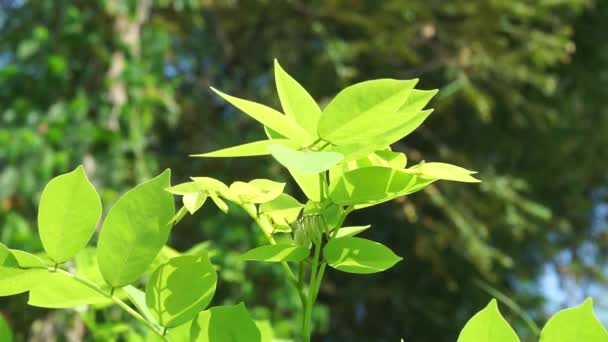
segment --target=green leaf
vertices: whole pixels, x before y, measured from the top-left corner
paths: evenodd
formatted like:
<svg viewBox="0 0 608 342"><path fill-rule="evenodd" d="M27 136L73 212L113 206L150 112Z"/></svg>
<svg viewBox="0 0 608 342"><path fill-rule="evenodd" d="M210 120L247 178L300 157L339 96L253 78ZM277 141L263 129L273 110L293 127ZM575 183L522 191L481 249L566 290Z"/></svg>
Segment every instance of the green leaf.
<svg viewBox="0 0 608 342"><path fill-rule="evenodd" d="M500 313L495 299L493 299L487 306L472 317L466 324L459 336L457 342L519 342L519 338Z"/></svg>
<svg viewBox="0 0 608 342"><path fill-rule="evenodd" d="M423 90L413 89L405 102L398 110L399 113L405 114L414 112L414 113L418 112L423 109L426 104L438 93L438 89L430 90Z"/></svg>
<svg viewBox="0 0 608 342"><path fill-rule="evenodd" d="M342 160L344 156L342 154L334 152L310 152L298 151L282 145L270 145L269 148L274 158L285 167L298 173L304 175L318 174L319 173L328 170Z"/></svg>
<svg viewBox="0 0 608 342"><path fill-rule="evenodd" d="M329 196L333 203L344 205L371 205L381 203L397 197L415 192L434 181L435 179L409 173L403 170L399 170L388 167L381 167L375 166L357 169L344 173L341 177L331 183L329 189Z"/></svg>
<svg viewBox="0 0 608 342"><path fill-rule="evenodd" d="M226 94L212 87L211 89L223 98L248 115L262 124L274 130L280 134L296 142L301 146L306 146L312 143L314 139L301 127L291 119L279 112L271 108L258 103L237 98Z"/></svg>
<svg viewBox="0 0 608 342"><path fill-rule="evenodd" d="M7 342L12 342L13 340L13 335L11 330L9 326L1 314L0 317L0 341Z"/></svg>
<svg viewBox="0 0 608 342"><path fill-rule="evenodd" d="M146 293L131 285L127 285L124 289L128 297L131 302L138 310L143 316L148 321L152 323L157 326L160 326L156 318L152 313L148 307L146 303Z"/></svg>
<svg viewBox="0 0 608 342"><path fill-rule="evenodd" d="M429 177L446 180L475 183L480 182L480 181L472 176L470 175L476 173L475 171L471 171L454 165L444 163L434 162L429 163L423 162L409 169L413 171Z"/></svg>
<svg viewBox="0 0 608 342"><path fill-rule="evenodd" d="M190 193L183 195L182 200L184 206L190 213L192 215L203 206L208 196L203 192L198 192L194 193Z"/></svg>
<svg viewBox="0 0 608 342"><path fill-rule="evenodd" d="M312 201L319 202L321 201L321 189L318 174L302 174L297 172L293 170L288 170L291 175L302 191L306 196L306 197Z"/></svg>
<svg viewBox="0 0 608 342"><path fill-rule="evenodd" d="M261 334L255 323L251 318L243 303L232 306L218 306L202 312L198 316L192 323L190 336L192 342L215 342L222 341L255 342L261 342Z"/></svg>
<svg viewBox="0 0 608 342"><path fill-rule="evenodd" d="M146 287L146 304L161 326L166 327L176 327L192 319L209 304L215 292L217 280L216 272L205 253L195 256L187 255L174 258L158 268L152 275Z"/></svg>
<svg viewBox="0 0 608 342"><path fill-rule="evenodd" d="M114 287L120 287L128 285L136 281L154 259L166 242L171 228L171 221L175 212L173 196L163 189L170 187L170 170L166 170L160 175L153 179L139 185L122 196L110 210L103 224L98 241L98 259L101 272L107 283Z"/></svg>
<svg viewBox="0 0 608 342"><path fill-rule="evenodd" d="M261 336L261 342L273 342L274 338L274 332L270 323L268 320L256 320L255 323L260 332Z"/></svg>
<svg viewBox="0 0 608 342"><path fill-rule="evenodd" d="M291 118L307 131L310 136L317 139L317 127L319 119L321 115L321 111L317 103L307 91L281 67L276 58L274 62L275 80L277 89L283 110L286 116Z"/></svg>
<svg viewBox="0 0 608 342"><path fill-rule="evenodd" d="M266 245L252 249L241 255L241 259L245 260L254 261L281 262L285 262L289 261L298 262L307 258L310 253L309 249L298 245L284 244L277 244L273 245Z"/></svg>
<svg viewBox="0 0 608 342"><path fill-rule="evenodd" d="M326 107L320 119L318 127L319 136L324 140L335 145L347 145L364 141L370 138L380 135L393 128L398 117L397 111L406 101L410 92L418 81L417 79L409 80L379 79L355 84L341 91Z"/></svg>
<svg viewBox="0 0 608 342"><path fill-rule="evenodd" d="M341 227L339 230L336 235L336 238L345 237L349 237L357 235L362 232L370 228L372 226L370 225L364 225L366 226L361 226Z"/></svg>
<svg viewBox="0 0 608 342"><path fill-rule="evenodd" d="M380 272L385 270L391 267L403 259L396 255L387 247L377 242L355 237L344 237L330 240L324 248L323 253L325 259L330 266L341 271L352 273L366 274Z"/></svg>
<svg viewBox="0 0 608 342"><path fill-rule="evenodd" d="M358 142L351 145L341 146L334 146L331 150L345 155L345 161L360 159L377 150L381 150L402 139L408 135L421 125L424 121L434 110L430 109L428 110L422 111L405 115L399 120L400 123L390 130L383 133L373 138L366 141Z"/></svg>
<svg viewBox="0 0 608 342"><path fill-rule="evenodd" d="M35 256L29 257L18 260L5 245L0 243L0 296L9 296L29 291L32 288L44 282L44 278L48 271L47 269L31 269L27 270L19 268L21 263L29 263ZM30 254L22 251L21 255L30 255Z"/></svg>
<svg viewBox="0 0 608 342"><path fill-rule="evenodd" d="M256 179L247 183L238 181L231 184L230 191L238 196L243 202L252 203L264 203L272 200L278 197L283 191L286 184L284 183L276 182L264 179Z"/></svg>
<svg viewBox="0 0 608 342"><path fill-rule="evenodd" d="M401 170L401 169L405 168L407 161L405 154L398 152L394 152L388 149L384 150L376 151L360 159L343 162L330 169L330 173L329 177L331 183L337 179L345 172L360 168L376 166L388 167Z"/></svg>
<svg viewBox="0 0 608 342"><path fill-rule="evenodd" d="M244 157L268 155L271 154L267 147L271 144L278 144L296 147L298 145L287 139L275 139L273 140L265 140L248 143L223 149L211 152L191 155L193 157L209 157L207 158L216 157L220 158L231 157Z"/></svg>
<svg viewBox="0 0 608 342"><path fill-rule="evenodd" d="M103 295L88 287L71 277L62 273L56 273L47 271L45 275L40 275L41 279L41 285L35 286L30 290L28 304L32 306L47 308L70 308L85 305L107 305L113 302L111 299Z"/></svg>
<svg viewBox="0 0 608 342"><path fill-rule="evenodd" d="M217 207L222 211L222 212L227 213L229 209L228 205L216 194L215 193L211 193L209 196Z"/></svg>
<svg viewBox="0 0 608 342"><path fill-rule="evenodd" d="M260 213L270 216L274 223L280 225L286 226L296 220L304 205L299 202L295 199L287 194L282 193L277 197L269 202L263 203L260 207Z"/></svg>
<svg viewBox="0 0 608 342"><path fill-rule="evenodd" d="M603 342L608 341L608 333L605 328L597 318L593 309L593 302L591 298L587 298L582 304L576 307L562 310L549 319L549 320L543 328L541 332L540 342L577 342L581 341L590 342Z"/></svg>
<svg viewBox="0 0 608 342"><path fill-rule="evenodd" d="M83 167L79 166L72 172L58 176L49 182L42 193L38 213L38 222L40 238L47 254L55 263L62 263L70 259L81 249L85 247L93 235L102 212L102 208L99 196L94 188L87 178Z"/></svg>
<svg viewBox="0 0 608 342"><path fill-rule="evenodd" d="M10 249L10 252L15 259L19 267L24 268L44 268L50 265L37 256L20 250ZM82 251L76 255L82 253Z"/></svg>

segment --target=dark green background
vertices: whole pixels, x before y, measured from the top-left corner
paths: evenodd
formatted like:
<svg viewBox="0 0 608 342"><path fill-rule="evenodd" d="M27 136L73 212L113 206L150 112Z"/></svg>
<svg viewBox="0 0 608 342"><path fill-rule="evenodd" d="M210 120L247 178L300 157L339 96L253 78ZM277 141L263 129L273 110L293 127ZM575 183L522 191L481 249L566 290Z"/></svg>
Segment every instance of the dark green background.
<svg viewBox="0 0 608 342"><path fill-rule="evenodd" d="M384 242L406 260L385 273L365 276L328 272L315 315L319 341L453 341L468 318L490 300L483 283L509 295L542 326L553 310L593 296L605 322L608 299L604 287L606 274L608 178L608 2L599 0L377 0L279 1L197 0L56 0L50 1L0 0L0 240L11 247L35 252L41 249L36 233L36 205L44 184L52 177L83 163L108 208L122 191L170 166L174 172L173 183L182 182L189 176L212 176L227 182L264 177L286 181L290 178L269 158L222 160L193 159L187 155L260 139L265 133L257 124L209 92L210 84L233 95L279 107L272 71L274 57L323 104L344 87L364 79L420 77L420 88L441 90L431 104L435 111L420 129L392 147L407 154L412 164L420 160L449 162L479 171L480 185L439 182L418 194L353 214L348 223L374 225L364 236ZM241 263L235 256L264 241L246 215L234 207L226 217L210 206L176 227L169 243L180 251L206 240L215 254L212 260L221 267L218 292L212 304L246 302L256 318L270 319L279 337L289 337L298 326L295 311L299 305L276 267ZM0 310L21 340L114 339L138 327L113 309L79 315L72 311L49 311L26 307L27 295L0 300ZM536 340L519 315L502 305L502 311L525 342Z"/></svg>

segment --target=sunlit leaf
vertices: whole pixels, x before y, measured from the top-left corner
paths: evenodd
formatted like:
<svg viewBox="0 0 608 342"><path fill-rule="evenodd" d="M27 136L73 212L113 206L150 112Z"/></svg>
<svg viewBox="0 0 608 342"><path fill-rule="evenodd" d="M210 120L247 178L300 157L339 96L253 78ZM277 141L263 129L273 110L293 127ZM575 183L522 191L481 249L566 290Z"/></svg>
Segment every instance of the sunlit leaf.
<svg viewBox="0 0 608 342"><path fill-rule="evenodd" d="M321 115L321 111L318 105L309 93L279 65L278 61L275 59L274 69L276 86L283 110L286 116L290 117L308 132L311 137L317 138L317 125Z"/></svg>
<svg viewBox="0 0 608 342"><path fill-rule="evenodd" d="M282 145L270 145L269 148L274 158L285 167L298 173L304 175L316 174L327 170L342 160L344 156L342 154L334 152L324 152L298 151Z"/></svg>
<svg viewBox="0 0 608 342"><path fill-rule="evenodd" d="M238 196L242 201L252 203L264 203L272 200L278 197L283 192L285 185L285 183L276 182L264 179L256 179L247 183L238 181L231 184L230 191Z"/></svg>
<svg viewBox="0 0 608 342"><path fill-rule="evenodd" d="M152 275L146 286L146 304L161 326L166 327L175 327L193 319L202 310L209 304L215 292L217 279L216 273L206 254L195 255L187 255L174 258L158 268Z"/></svg>
<svg viewBox="0 0 608 342"><path fill-rule="evenodd" d="M250 342L261 342L261 334L256 324L251 318L243 303L232 306L218 306L202 312L198 316L192 323L190 336L192 342L210 342L227 341Z"/></svg>
<svg viewBox="0 0 608 342"><path fill-rule="evenodd" d="M348 237L357 235L362 232L370 228L372 226L370 225L366 225L364 226L357 226L341 227L338 231L336 235L337 238L344 237Z"/></svg>
<svg viewBox="0 0 608 342"><path fill-rule="evenodd" d="M133 283L147 268L154 259L166 242L171 228L171 221L175 212L173 197L170 193L164 190L170 186L170 170L167 170L160 175L153 179L139 185L122 196L110 210L103 224L98 241L98 259L101 272L108 284L114 287L121 287Z"/></svg>
<svg viewBox="0 0 608 342"><path fill-rule="evenodd" d="M160 326L156 318L152 313L148 307L146 303L146 293L131 285L127 285L124 289L130 301L137 309L143 316L147 320L157 326Z"/></svg>
<svg viewBox="0 0 608 342"><path fill-rule="evenodd" d="M286 137L296 142L302 146L306 146L312 143L313 139L308 133L293 120L279 112L271 108L258 103L246 100L240 99L236 97L228 95L212 87L211 89L216 93L242 111L262 124L272 129Z"/></svg>
<svg viewBox="0 0 608 342"><path fill-rule="evenodd" d="M352 273L366 274L380 272L385 270L391 267L403 259L396 255L387 247L377 242L355 237L343 237L330 240L324 248L323 253L325 259L330 266L341 271Z"/></svg>
<svg viewBox="0 0 608 342"><path fill-rule="evenodd" d="M399 170L388 167L381 167L375 166L356 169L345 173L340 177L331 183L329 189L329 195L333 203L344 205L362 205L377 204L391 199L397 197L415 192L434 181L435 179L425 177L409 173L403 170Z"/></svg>
<svg viewBox="0 0 608 342"><path fill-rule="evenodd" d="M277 144L296 147L298 146L290 140L284 139L277 139L273 140L265 140L248 143L211 152L191 155L193 157L244 157L268 155L271 154L267 147L271 144Z"/></svg>
<svg viewBox="0 0 608 342"><path fill-rule="evenodd" d="M562 310L552 316L543 328L541 332L540 342L577 342L581 341L590 342L604 342L608 341L608 332L596 316L593 309L593 299L587 298L580 306Z"/></svg>
<svg viewBox="0 0 608 342"><path fill-rule="evenodd" d="M496 300L494 298L487 306L472 317L466 324L460 333L457 342L519 342L519 338L500 313Z"/></svg>
<svg viewBox="0 0 608 342"><path fill-rule="evenodd" d="M273 245L266 245L252 249L241 255L241 259L246 260L253 261L284 262L291 261L296 262L301 261L308 257L310 253L309 249L298 245L284 244L277 244Z"/></svg>
<svg viewBox="0 0 608 342"><path fill-rule="evenodd" d="M476 173L475 171L471 171L454 165L444 163L432 162L429 163L423 162L411 168L412 171L430 177L446 180L475 183L480 181L472 176L471 175Z"/></svg>
<svg viewBox="0 0 608 342"><path fill-rule="evenodd" d="M410 92L418 81L417 79L409 80L380 79L355 84L341 91L325 108L319 121L318 130L320 138L336 145L347 145L364 141L384 133L392 129L398 116L397 111L405 103Z"/></svg>
<svg viewBox="0 0 608 342"><path fill-rule="evenodd" d="M271 217L275 224L286 225L296 220L298 215L304 206L294 198L286 194L282 193L277 197L269 202L263 203L260 207L260 212Z"/></svg>
<svg viewBox="0 0 608 342"><path fill-rule="evenodd" d="M45 250L49 257L56 263L62 263L72 258L80 249L84 248L92 236L102 213L101 201L96 191L87 178L83 167L79 166L72 172L58 176L49 182L42 193L38 213L38 222L40 237Z"/></svg>

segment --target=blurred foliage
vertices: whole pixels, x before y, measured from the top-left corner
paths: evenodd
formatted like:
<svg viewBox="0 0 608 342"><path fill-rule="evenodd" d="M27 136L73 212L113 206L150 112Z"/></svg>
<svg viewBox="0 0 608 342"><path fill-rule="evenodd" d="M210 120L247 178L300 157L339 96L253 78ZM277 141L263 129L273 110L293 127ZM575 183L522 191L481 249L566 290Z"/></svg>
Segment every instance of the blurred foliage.
<svg viewBox="0 0 608 342"><path fill-rule="evenodd" d="M255 124L210 94L209 84L240 97L278 106L271 68L274 57L321 102L353 82L382 77L405 78L421 77L421 88L442 90L434 101L435 112L421 129L395 146L414 162L442 160L480 171L481 188L441 184L409 198L355 214L348 223L374 225L364 234L386 243L406 260L400 268L353 281L331 271L321 293L316 319L328 341L395 341L404 336L405 340L454 341L465 321L488 301L489 295L476 285L480 279L512 297L539 322L545 321L542 287L537 284L547 265L553 265L563 277L594 284L605 280L600 267L608 242L603 215L594 210L608 201L606 170L608 138L608 97L604 94L608 80L607 2L587 0L398 1L346 0L317 1L280 0L58 0L52 1L0 0L0 240L12 247L38 252L35 211L42 187L53 176L83 163L93 181L102 192L103 207L109 207L121 191L165 167L174 168L174 183L194 174L216 177L227 182L263 177L288 180L268 158L240 160L191 160L186 156L264 137ZM292 332L297 299L284 285L276 267L246 266L235 255L263 242L244 215L233 207L227 217L210 208L176 227L170 244L181 251L208 240L221 268L216 304L246 301L257 319L269 319L280 338ZM0 299L0 308L19 339L43 340L53 334L77 338L111 336L130 326L107 324L122 319L113 311L74 313L26 309L26 298ZM524 339L531 334L517 315L504 312Z"/></svg>

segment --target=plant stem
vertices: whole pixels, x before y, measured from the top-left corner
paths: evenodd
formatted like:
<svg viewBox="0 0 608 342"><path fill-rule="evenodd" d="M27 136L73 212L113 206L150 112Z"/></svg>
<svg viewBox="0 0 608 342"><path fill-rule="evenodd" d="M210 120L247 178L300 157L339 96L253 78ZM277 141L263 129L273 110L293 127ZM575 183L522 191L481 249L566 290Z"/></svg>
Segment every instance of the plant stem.
<svg viewBox="0 0 608 342"><path fill-rule="evenodd" d="M270 233L273 229L272 224L267 220L261 220L260 216L259 216L248 208L244 206L242 207L252 218L260 228L265 236L269 243L274 245L277 244L271 233ZM306 302L306 298L301 287L298 282L298 280L295 275L291 268L287 262L281 262L281 265L287 277L290 284L295 288L297 292L303 307L304 307Z"/></svg>
<svg viewBox="0 0 608 342"><path fill-rule="evenodd" d="M58 273L62 274L71 278L77 281L85 286L110 299L127 313L148 327L148 328L165 341L168 341L157 328L152 323L148 321L140 314L119 298L107 292L102 289L96 284L84 278L82 278L76 275L59 268L57 268L53 267L38 267L22 268L25 269L46 269L51 272Z"/></svg>
<svg viewBox="0 0 608 342"><path fill-rule="evenodd" d="M312 329L312 310L314 306L315 302L315 293L319 290L315 288L318 285L317 280L318 265L319 263L321 244L319 243L315 243L315 249L311 271L311 275L309 288L307 300L304 312L303 323L303 329L302 333L303 337L303 342L309 342L311 337Z"/></svg>

